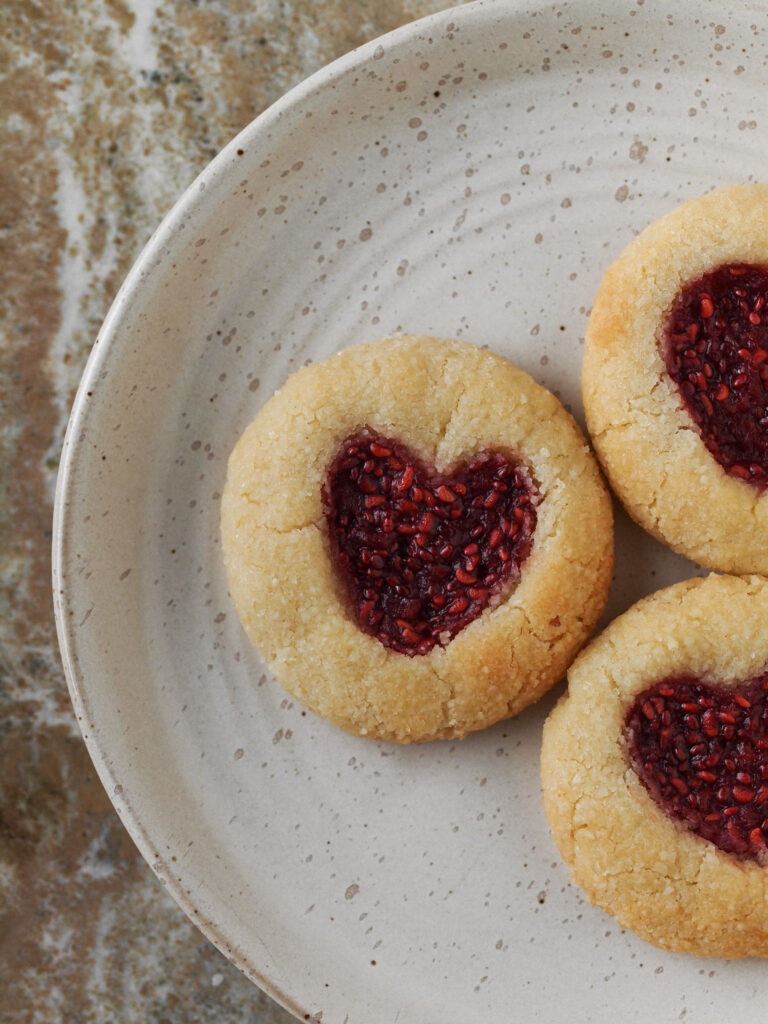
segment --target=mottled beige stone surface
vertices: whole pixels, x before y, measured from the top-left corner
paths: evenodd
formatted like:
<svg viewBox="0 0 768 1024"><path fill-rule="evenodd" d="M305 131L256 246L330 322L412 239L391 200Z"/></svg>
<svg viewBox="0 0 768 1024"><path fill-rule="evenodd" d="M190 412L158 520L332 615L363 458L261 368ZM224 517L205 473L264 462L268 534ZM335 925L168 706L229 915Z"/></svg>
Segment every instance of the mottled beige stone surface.
<svg viewBox="0 0 768 1024"><path fill-rule="evenodd" d="M0 399L0 1020L10 1022L249 1022L274 1024L292 1019L243 978L179 912L137 853L101 788L76 728L58 656L50 592L52 494L67 415L90 346L119 284L165 211L217 151L267 105L320 66L370 38L447 5L436 0L324 0L217 0L132 0L9 0L0 6Z"/></svg>

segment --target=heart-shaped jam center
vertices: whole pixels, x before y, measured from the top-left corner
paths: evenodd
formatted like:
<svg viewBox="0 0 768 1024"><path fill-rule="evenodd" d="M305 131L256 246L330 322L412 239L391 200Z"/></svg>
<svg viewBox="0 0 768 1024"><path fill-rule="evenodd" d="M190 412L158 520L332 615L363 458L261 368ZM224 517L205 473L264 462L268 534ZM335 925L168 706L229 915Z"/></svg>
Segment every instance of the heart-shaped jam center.
<svg viewBox="0 0 768 1024"><path fill-rule="evenodd" d="M725 471L762 489L768 485L768 267L735 263L719 267L681 290L671 308L666 321L666 361L669 374L677 385L686 408L696 424L707 448Z"/></svg>
<svg viewBox="0 0 768 1024"><path fill-rule="evenodd" d="M358 625L387 647L407 655L427 654L437 643L445 644L500 596L505 584L517 579L531 547L536 518L537 489L525 469L498 451L480 454L448 476L433 476L403 445L381 436L365 433L346 440L330 468L323 495L332 555Z"/></svg>
<svg viewBox="0 0 768 1024"><path fill-rule="evenodd" d="M632 765L654 800L670 815L727 853L768 862L768 673L738 686L712 686L692 678L667 679L642 693L635 700L626 718L626 734Z"/></svg>

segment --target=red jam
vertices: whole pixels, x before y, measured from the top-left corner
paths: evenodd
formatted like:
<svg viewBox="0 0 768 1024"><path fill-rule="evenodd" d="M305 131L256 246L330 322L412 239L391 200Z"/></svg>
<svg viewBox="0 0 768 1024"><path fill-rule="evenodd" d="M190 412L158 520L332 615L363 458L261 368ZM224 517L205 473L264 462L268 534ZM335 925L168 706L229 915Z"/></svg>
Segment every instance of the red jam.
<svg viewBox="0 0 768 1024"><path fill-rule="evenodd" d="M693 678L671 678L639 694L627 714L625 732L632 766L656 803L670 816L727 853L768 864L768 673L736 687L711 686Z"/></svg>
<svg viewBox="0 0 768 1024"><path fill-rule="evenodd" d="M768 486L768 292L768 267L742 264L720 266L681 290L669 311L665 331L666 361L669 374L677 385L685 407L693 419L708 450L727 473L749 482L761 490Z"/></svg>
<svg viewBox="0 0 768 1024"><path fill-rule="evenodd" d="M444 644L476 618L498 596L506 584L516 581L531 549L536 522L538 491L524 468L499 452L482 453L450 475L435 476L400 443L365 432L346 441L330 467L323 496L332 556L358 625L388 648L410 656L428 653L436 644Z"/></svg>

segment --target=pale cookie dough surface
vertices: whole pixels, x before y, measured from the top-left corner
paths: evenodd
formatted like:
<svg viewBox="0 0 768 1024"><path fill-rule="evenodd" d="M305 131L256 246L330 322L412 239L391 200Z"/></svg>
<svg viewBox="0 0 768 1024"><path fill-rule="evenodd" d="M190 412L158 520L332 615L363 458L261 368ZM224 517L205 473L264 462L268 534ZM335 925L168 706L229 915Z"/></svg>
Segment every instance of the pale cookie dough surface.
<svg viewBox="0 0 768 1024"><path fill-rule="evenodd" d="M222 539L231 594L248 636L284 687L304 705L351 733L402 742L458 737L519 712L558 681L593 629L604 607L614 559L610 500L595 461L580 430L555 397L502 358L468 344L416 336L399 336L347 349L290 377L247 428L231 455L222 505ZM361 630L349 612L331 561L321 493L329 467L343 442L365 428L406 445L439 474L485 449L510 450L528 466L541 495L532 547L517 585L496 608L488 608L446 645L414 658L391 650Z"/></svg>
<svg viewBox="0 0 768 1024"><path fill-rule="evenodd" d="M725 263L768 264L768 185L729 186L680 206L644 230L606 272L596 297L586 333L582 385L587 424L595 449L611 484L632 517L660 541L706 567L739 574L753 572L768 574L768 494L726 473L708 451L665 368L660 342L668 309L682 287Z"/></svg>
<svg viewBox="0 0 768 1024"><path fill-rule="evenodd" d="M569 690L548 717L543 734L542 777L545 808L555 841L575 881L593 901L643 938L665 949L721 957L768 956L768 872L754 861L736 859L666 815L649 794L631 766L624 736L625 717L637 694L668 677L692 675L717 685L734 684L760 676L768 664L768 582L758 577L712 576L680 583L647 597L617 619L578 656L568 674Z"/></svg>

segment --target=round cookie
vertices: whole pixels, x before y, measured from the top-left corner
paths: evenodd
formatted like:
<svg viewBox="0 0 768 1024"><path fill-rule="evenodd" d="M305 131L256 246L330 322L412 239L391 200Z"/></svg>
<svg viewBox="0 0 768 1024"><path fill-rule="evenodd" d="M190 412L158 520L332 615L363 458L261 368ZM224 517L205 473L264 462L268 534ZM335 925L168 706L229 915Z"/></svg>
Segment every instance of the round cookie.
<svg viewBox="0 0 768 1024"><path fill-rule="evenodd" d="M606 272L596 297L586 332L582 385L587 424L594 446L611 484L632 518L662 542L706 567L734 573L768 573L768 306L768 206L768 185L730 186L684 204L645 229Z"/></svg>
<svg viewBox="0 0 768 1024"><path fill-rule="evenodd" d="M222 540L231 595L248 636L284 687L309 709L354 734L402 742L458 737L519 712L557 682L593 629L604 607L613 565L612 508L597 465L579 428L553 395L507 361L473 345L418 336L399 336L353 347L295 373L265 405L238 442L230 458L222 503ZM405 547L389 555L387 546L401 530ZM406 578L413 566L418 594L409 594ZM409 597L419 609L408 619ZM365 491L353 494L353 477Z"/></svg>
<svg viewBox="0 0 768 1024"><path fill-rule="evenodd" d="M554 838L576 884L597 904L641 937L665 949L719 957L768 956L768 710L768 582L760 577L713 576L679 583L644 599L617 619L578 656L568 673L569 689L545 722L541 762L544 804Z"/></svg>

